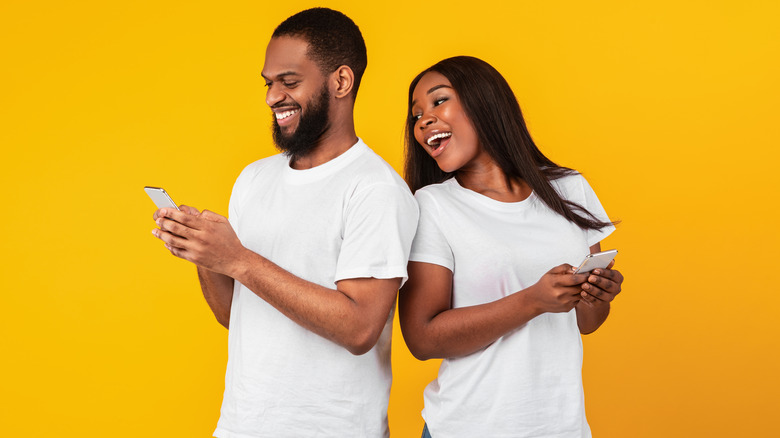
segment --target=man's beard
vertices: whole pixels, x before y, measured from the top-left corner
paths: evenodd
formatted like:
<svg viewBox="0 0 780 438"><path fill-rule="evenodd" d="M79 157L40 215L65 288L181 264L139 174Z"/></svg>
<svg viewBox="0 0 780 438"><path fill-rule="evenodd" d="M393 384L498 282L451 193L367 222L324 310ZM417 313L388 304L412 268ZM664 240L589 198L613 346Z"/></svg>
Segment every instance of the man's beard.
<svg viewBox="0 0 780 438"><path fill-rule="evenodd" d="M284 135L274 115L272 129L273 139L278 149L288 156L292 162L315 149L323 135L329 129L329 109L330 93L325 83L319 95L310 101L305 110L301 109L298 125L294 132L289 135Z"/></svg>

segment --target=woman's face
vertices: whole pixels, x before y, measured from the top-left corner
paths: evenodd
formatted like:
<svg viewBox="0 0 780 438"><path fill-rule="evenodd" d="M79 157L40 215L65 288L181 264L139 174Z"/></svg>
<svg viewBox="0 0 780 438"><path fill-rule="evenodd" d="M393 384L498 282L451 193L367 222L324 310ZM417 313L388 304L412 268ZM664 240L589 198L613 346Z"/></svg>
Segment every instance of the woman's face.
<svg viewBox="0 0 780 438"><path fill-rule="evenodd" d="M471 121L467 116L456 93L448 79L438 72L428 72L420 80L413 91L413 101L410 115L414 122L414 135L416 140L437 163L440 169L446 172L454 172L470 165L484 153L479 144L476 132Z"/></svg>

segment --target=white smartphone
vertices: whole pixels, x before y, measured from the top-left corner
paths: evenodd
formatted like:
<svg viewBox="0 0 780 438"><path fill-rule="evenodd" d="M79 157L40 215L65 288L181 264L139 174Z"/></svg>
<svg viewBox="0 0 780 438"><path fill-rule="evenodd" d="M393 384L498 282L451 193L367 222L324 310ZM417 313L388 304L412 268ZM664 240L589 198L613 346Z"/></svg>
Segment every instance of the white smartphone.
<svg viewBox="0 0 780 438"><path fill-rule="evenodd" d="M574 273L586 273L598 268L605 269L618 253L617 249L613 249L596 253L588 254L579 266Z"/></svg>
<svg viewBox="0 0 780 438"><path fill-rule="evenodd" d="M172 207L173 208L179 209L177 205L163 188L147 186L145 186L144 189L148 195L152 200L158 208Z"/></svg>

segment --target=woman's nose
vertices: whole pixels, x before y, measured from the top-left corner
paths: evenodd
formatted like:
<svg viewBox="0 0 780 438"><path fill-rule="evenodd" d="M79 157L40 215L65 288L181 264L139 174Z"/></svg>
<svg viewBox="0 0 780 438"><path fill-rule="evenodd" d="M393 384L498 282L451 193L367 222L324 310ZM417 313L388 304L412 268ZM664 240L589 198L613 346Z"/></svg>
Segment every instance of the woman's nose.
<svg viewBox="0 0 780 438"><path fill-rule="evenodd" d="M428 112L428 113L423 114L420 119L420 129L423 129L428 126L434 123L436 119L434 115L432 113Z"/></svg>

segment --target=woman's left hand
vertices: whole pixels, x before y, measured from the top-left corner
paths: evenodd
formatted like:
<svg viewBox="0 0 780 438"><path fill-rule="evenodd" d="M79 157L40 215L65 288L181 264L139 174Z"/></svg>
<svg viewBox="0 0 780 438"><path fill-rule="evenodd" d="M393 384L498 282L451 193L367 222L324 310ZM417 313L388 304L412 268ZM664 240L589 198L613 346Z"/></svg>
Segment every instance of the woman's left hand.
<svg viewBox="0 0 780 438"><path fill-rule="evenodd" d="M605 269L594 269L590 274L586 282L582 284L582 302L591 305L595 305L601 302L610 303L621 292L621 288L624 278L619 271L612 269L615 263L614 259Z"/></svg>

